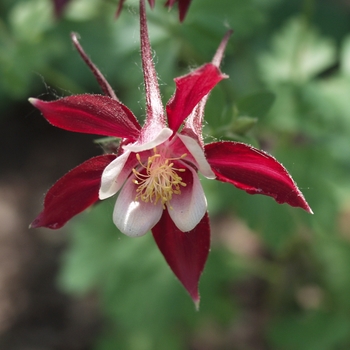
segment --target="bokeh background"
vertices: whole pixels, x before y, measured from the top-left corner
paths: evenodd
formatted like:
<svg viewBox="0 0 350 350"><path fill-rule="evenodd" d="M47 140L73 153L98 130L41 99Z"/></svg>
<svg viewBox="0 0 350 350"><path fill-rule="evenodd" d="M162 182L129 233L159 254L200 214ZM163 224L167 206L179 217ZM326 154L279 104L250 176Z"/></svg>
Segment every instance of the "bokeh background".
<svg viewBox="0 0 350 350"><path fill-rule="evenodd" d="M45 192L63 174L90 157L101 153L101 146L94 142L94 136L71 133L51 127L27 101L28 96L49 100L77 93L100 93L97 83L71 44L69 34L73 31L80 34L82 46L105 75L123 102L142 120L145 113L139 45L138 1L127 0L120 18L115 20L117 0L71 0L59 18L55 15L51 0L0 0L0 350L184 350L348 350L350 346L350 0L193 0L184 23L179 23L176 7L169 11L164 8L164 1L158 0L152 12L147 4L150 37L165 103L174 91L173 79L210 60L227 28L234 28L234 34L228 46L221 70L231 77L220 83L211 94L206 110L205 137L207 141L225 139L246 142L269 152L285 165L299 185L315 214L311 216L299 209L277 204L272 198L252 196L227 184L202 179L208 199L212 230L212 249L200 283L201 307L197 313L192 301L170 270L156 247L150 234L138 239L124 237L112 224L113 199L102 203L76 217L61 230L28 230L28 225L40 210Z"/></svg>

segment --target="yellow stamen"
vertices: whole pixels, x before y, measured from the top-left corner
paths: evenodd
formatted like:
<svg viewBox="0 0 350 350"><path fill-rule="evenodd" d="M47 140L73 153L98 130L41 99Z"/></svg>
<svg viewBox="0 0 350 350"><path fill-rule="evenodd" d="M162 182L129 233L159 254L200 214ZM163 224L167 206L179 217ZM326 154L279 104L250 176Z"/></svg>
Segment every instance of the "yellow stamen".
<svg viewBox="0 0 350 350"><path fill-rule="evenodd" d="M169 202L172 198L173 194L181 194L180 186L186 186L186 183L184 183L178 173L185 172L187 169L175 168L173 161L182 159L187 156L184 154L178 158L167 158L157 153L156 147L153 149L154 155L149 157L146 166L141 161L140 155L136 153L136 158L143 169L145 169L145 173L141 173L135 169L132 170L136 178L132 180L138 187L135 201L140 199L145 202L150 202L156 204L161 201L163 207L165 210L165 204Z"/></svg>

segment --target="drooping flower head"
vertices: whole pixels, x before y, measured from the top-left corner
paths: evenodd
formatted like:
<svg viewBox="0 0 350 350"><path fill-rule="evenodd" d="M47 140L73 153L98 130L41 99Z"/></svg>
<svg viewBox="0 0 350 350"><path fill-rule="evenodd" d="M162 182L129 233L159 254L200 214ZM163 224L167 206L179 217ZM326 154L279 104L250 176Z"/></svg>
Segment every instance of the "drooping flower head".
<svg viewBox="0 0 350 350"><path fill-rule="evenodd" d="M120 231L129 236L141 236L151 230L159 248L170 267L190 294L195 303L199 304L198 282L206 261L210 246L210 231L206 199L198 175L198 171L207 178L229 183L252 194L257 193L271 196L279 203L285 203L312 212L302 194L285 168L270 155L243 143L224 141L204 145L202 134L202 124L205 104L209 94L216 84L227 77L219 69L225 48L231 32L226 33L212 61L181 77L175 79L176 91L163 109L157 77L152 58L146 19L145 0L140 0L140 25L141 51L146 99L146 119L142 127L129 109L119 101L109 84L81 47L75 34L71 34L74 45L97 79L104 95L75 95L48 102L37 99L30 99L31 103L40 110L46 119L55 126L71 131L116 137L121 139L119 148L115 154L106 154L86 161L61 178L48 192L45 198L43 210L33 222L32 227L60 228L70 219L97 201L117 195L113 216L113 221Z"/></svg>

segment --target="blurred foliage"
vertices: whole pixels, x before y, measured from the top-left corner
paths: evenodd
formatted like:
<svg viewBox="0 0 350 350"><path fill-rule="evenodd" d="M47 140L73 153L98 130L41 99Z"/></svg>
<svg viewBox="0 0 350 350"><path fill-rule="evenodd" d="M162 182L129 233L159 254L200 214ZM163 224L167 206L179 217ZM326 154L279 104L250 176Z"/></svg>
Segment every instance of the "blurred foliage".
<svg viewBox="0 0 350 350"><path fill-rule="evenodd" d="M350 156L350 5L348 1L282 0L216 0L193 0L184 23L178 24L176 9L169 13L158 0L153 12L148 9L151 42L165 102L174 92L173 78L186 73L189 68L210 61L227 27L236 30L228 46L222 69L230 78L220 83L211 95L206 110L205 136L208 142L218 139L238 140L258 146L274 155L292 174L315 213L312 217L298 209L275 203L271 198L249 195L226 184L203 180L213 224L213 246L200 286L202 301L200 313L196 313L191 301L170 271L149 235L134 240L118 233L111 220L113 201L107 201L74 219L69 229L69 246L64 258L59 283L65 291L81 295L95 290L100 298L101 309L106 318L106 326L94 345L96 350L123 349L141 350L156 349L260 349L307 350L350 349L350 229ZM0 108L5 111L7 106L30 96L44 96L49 99L74 93L99 92L98 86L70 43L69 32L74 31L80 33L82 46L106 76L123 102L130 107L141 120L144 113L144 103L138 32L137 1L128 0L119 21L114 20L116 0L72 0L60 20L54 19L52 3L48 0L4 0L0 5ZM227 235L218 234L220 218L233 216L251 229L260 249L254 254L246 254L230 244ZM251 311L256 319L262 316L260 347L236 343L235 334L241 329L258 326L243 321ZM252 311L237 290L251 281L260 281L262 286L252 298L261 301ZM10 117L2 112L1 118Z"/></svg>

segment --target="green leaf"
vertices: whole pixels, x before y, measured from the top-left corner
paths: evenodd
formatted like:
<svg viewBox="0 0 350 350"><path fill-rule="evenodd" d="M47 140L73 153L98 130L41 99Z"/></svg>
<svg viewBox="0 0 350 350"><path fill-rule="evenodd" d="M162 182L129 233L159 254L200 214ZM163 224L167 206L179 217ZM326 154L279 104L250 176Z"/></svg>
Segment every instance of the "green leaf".
<svg viewBox="0 0 350 350"><path fill-rule="evenodd" d="M348 36L344 39L341 52L341 70L344 75L348 77L350 77L350 36Z"/></svg>
<svg viewBox="0 0 350 350"><path fill-rule="evenodd" d="M247 116L260 118L265 116L269 111L273 104L275 100L275 94L271 92L267 91L262 91L257 93L240 98L236 103L237 110L240 116Z"/></svg>
<svg viewBox="0 0 350 350"><path fill-rule="evenodd" d="M276 34L273 38L271 51L266 53L260 57L259 62L260 68L263 78L269 85L273 85L287 82L299 84L307 81L335 63L336 55L335 43L332 39L324 38L319 35L315 29L311 28L300 18L294 18L285 24L281 31Z"/></svg>
<svg viewBox="0 0 350 350"><path fill-rule="evenodd" d="M270 342L278 349L289 350L319 350L342 349L349 348L346 346L348 338L348 331L350 327L350 319L344 315L340 314L335 314L318 311L299 315L287 315L274 321L270 325L268 333Z"/></svg>
<svg viewBox="0 0 350 350"><path fill-rule="evenodd" d="M338 304L342 310L350 310L349 290L350 290L350 243L332 232L317 239L312 246L315 256L318 260L322 270L322 276L324 284L328 289L333 297L333 304Z"/></svg>
<svg viewBox="0 0 350 350"><path fill-rule="evenodd" d="M52 9L49 2L44 0L29 0L27 1L21 1L15 6L10 14L9 18L12 29L15 35L18 39L30 42L34 42L46 31L54 26L54 21L52 17Z"/></svg>
<svg viewBox="0 0 350 350"><path fill-rule="evenodd" d="M248 116L241 116L234 120L234 121L231 127L231 131L235 134L242 135L246 134L257 122L258 120L257 118L253 118Z"/></svg>

